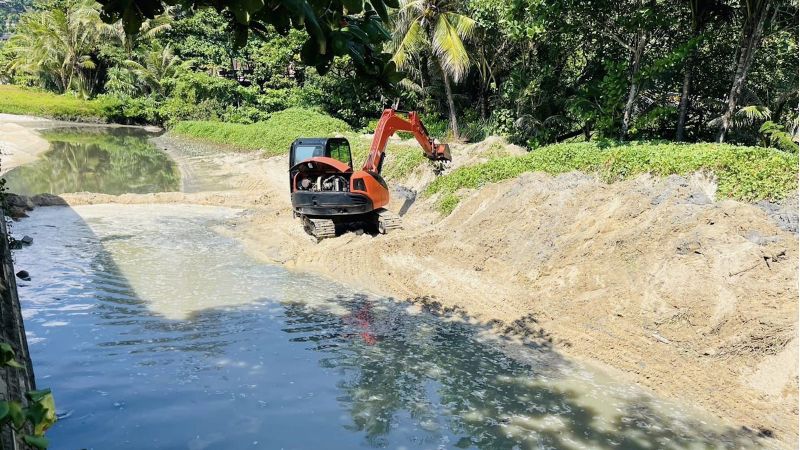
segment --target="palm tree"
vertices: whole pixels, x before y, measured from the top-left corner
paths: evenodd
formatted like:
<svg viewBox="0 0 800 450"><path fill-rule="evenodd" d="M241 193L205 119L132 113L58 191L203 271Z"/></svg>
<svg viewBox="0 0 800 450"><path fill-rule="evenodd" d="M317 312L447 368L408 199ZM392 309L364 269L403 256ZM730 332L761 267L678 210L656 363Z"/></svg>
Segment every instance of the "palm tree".
<svg viewBox="0 0 800 450"><path fill-rule="evenodd" d="M398 14L395 34L396 48L393 60L401 70L411 67L412 56L425 52L430 53L441 75L445 90L449 112L450 127L454 137L459 138L458 124L451 84L451 80L456 83L463 79L469 71L470 59L464 42L473 35L476 25L474 20L457 12L457 2L453 0L402 0Z"/></svg>
<svg viewBox="0 0 800 450"><path fill-rule="evenodd" d="M165 79L173 76L180 61L178 57L174 55L169 46L162 46L156 42L152 42L151 46L137 55L137 60L130 59L125 61L125 65L138 79L149 93L163 94L164 92L161 82Z"/></svg>
<svg viewBox="0 0 800 450"><path fill-rule="evenodd" d="M10 69L37 76L46 84L50 82L55 85L56 90L63 93L75 88L82 89L88 81L86 72L95 69L96 65L92 56L97 50L102 40L113 37L112 27L100 20L99 5L92 0L81 0L65 7L27 13L21 17L15 33L9 41L14 57L10 63Z"/></svg>
<svg viewBox="0 0 800 450"><path fill-rule="evenodd" d="M151 19L144 20L138 32L134 34L126 32L121 22L116 24L115 31L122 45L129 57L133 54L136 49L145 45L164 32L170 30L174 21L172 14L176 11L174 7L168 6L164 13Z"/></svg>

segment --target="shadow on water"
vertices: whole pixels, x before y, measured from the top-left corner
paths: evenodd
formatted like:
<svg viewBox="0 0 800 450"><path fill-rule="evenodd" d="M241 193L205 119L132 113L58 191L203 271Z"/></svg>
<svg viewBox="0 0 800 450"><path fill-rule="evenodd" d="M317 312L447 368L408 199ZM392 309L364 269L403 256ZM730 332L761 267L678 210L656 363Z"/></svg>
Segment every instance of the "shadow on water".
<svg viewBox="0 0 800 450"><path fill-rule="evenodd" d="M493 324L474 325L462 311L442 311L435 301L393 302L348 292L344 287L252 262L265 277L231 275L229 283L249 286L259 299L249 305L198 310L183 320L169 320L151 310L126 277L107 246L134 238L126 229L98 236L84 219L69 207L38 208L14 230L34 236L35 244L16 253L18 267L28 269L34 278L20 288L39 384L53 388L59 408L68 415L49 432L53 448L431 448L509 449L514 448L751 448L759 441L752 435L701 421L630 386L608 384L580 366L565 360L553 349L547 334L535 329L535 317L510 325L508 331L528 336L528 345L522 347L490 333ZM215 244L222 252L244 252L221 235ZM48 222L58 217L58 229Z"/></svg>
<svg viewBox="0 0 800 450"><path fill-rule="evenodd" d="M33 195L43 193L59 194L77 192L90 192L112 194L176 191L179 187L179 175L178 168L168 155L158 149L147 140L150 134L135 128L100 128L89 131L85 128L76 129L60 128L42 132L42 136L50 142L50 149L32 163L15 168L6 174L7 186L11 192L23 195Z"/></svg>

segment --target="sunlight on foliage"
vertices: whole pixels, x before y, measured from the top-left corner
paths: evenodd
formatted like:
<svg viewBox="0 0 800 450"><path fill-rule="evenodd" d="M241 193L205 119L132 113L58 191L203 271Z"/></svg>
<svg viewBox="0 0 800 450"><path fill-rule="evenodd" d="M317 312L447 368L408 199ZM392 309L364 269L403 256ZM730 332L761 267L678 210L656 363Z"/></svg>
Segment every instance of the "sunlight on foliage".
<svg viewBox="0 0 800 450"><path fill-rule="evenodd" d="M615 144L607 147L596 143L579 143L575 144L557 144L541 148L522 156L497 158L483 164L459 168L431 183L425 191L425 195L442 194L438 206L443 213L449 214L458 202L457 192L461 189L477 189L484 185L513 178L527 172L537 171L554 175L576 171L597 174L605 183L628 179L646 173L658 176L685 175L700 171L713 173L718 178L718 193L720 197L749 201L782 199L790 192L797 189L798 155L759 147L742 147L720 144L697 144L645 143Z"/></svg>

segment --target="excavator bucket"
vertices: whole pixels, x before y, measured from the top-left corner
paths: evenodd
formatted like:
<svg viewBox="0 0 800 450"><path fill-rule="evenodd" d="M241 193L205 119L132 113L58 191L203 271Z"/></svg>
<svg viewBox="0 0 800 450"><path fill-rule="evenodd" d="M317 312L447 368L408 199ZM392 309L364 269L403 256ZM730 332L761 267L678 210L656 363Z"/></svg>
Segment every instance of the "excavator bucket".
<svg viewBox="0 0 800 450"><path fill-rule="evenodd" d="M448 144L437 144L434 149L434 153L430 159L434 161L452 161L450 150Z"/></svg>

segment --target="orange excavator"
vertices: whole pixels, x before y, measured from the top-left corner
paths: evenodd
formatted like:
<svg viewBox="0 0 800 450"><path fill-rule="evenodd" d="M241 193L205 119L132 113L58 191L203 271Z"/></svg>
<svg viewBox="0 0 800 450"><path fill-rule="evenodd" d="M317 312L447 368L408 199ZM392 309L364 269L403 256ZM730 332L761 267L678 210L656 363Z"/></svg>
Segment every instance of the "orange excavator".
<svg viewBox="0 0 800 450"><path fill-rule="evenodd" d="M407 117L402 117L399 110L385 109L378 123L367 158L360 170L354 171L349 142L343 138L299 138L290 146L289 175L291 198L294 215L302 219L305 231L319 240L336 236L337 230L370 227L382 234L402 227L400 218L384 208L389 202L389 189L381 174L388 139L397 131L411 132L429 160L444 162L451 160L449 147L430 138L417 113L407 112Z"/></svg>

